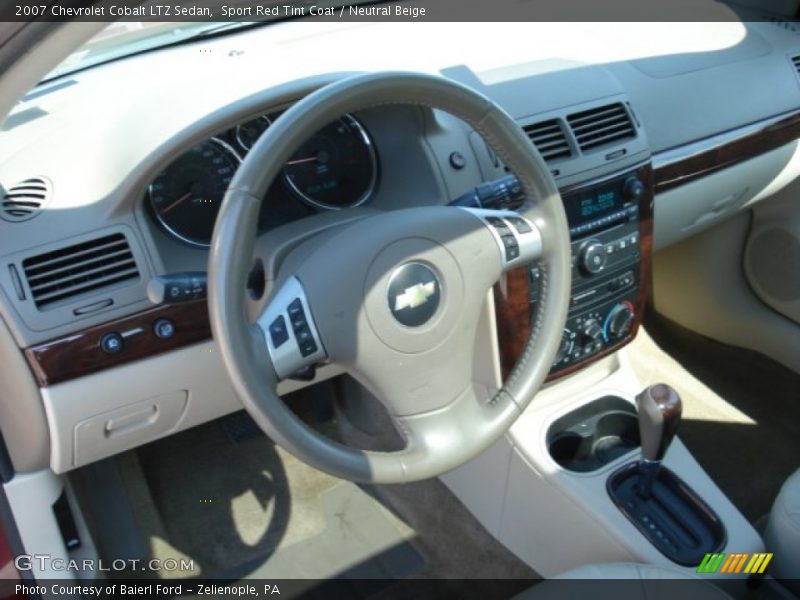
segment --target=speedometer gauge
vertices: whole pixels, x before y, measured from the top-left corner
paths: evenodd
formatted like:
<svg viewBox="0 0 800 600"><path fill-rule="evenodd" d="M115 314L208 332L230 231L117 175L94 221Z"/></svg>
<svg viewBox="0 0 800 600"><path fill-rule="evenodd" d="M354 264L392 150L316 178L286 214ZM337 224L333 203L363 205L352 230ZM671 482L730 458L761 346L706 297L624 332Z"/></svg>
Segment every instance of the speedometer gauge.
<svg viewBox="0 0 800 600"><path fill-rule="evenodd" d="M377 179L377 159L373 145L364 127L352 115L345 115L322 129L301 146L289 160L284 169L284 176L291 190L302 200L316 207L328 209L339 209L363 204L372 195Z"/></svg>
<svg viewBox="0 0 800 600"><path fill-rule="evenodd" d="M230 146L214 137L195 146L180 156L162 171L149 187L150 204L157 219L168 231L185 242L200 246L209 246L215 222L223 197L240 163L240 158Z"/></svg>

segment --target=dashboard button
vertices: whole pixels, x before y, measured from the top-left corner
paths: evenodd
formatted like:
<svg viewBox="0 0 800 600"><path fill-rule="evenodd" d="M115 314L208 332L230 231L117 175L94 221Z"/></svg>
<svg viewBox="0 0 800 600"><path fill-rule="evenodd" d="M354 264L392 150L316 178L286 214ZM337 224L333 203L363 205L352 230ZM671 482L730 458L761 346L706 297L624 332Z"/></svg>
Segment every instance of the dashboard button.
<svg viewBox="0 0 800 600"><path fill-rule="evenodd" d="M452 167L457 170L461 170L466 166L467 162L465 156L461 152L455 151L449 155L449 162Z"/></svg>
<svg viewBox="0 0 800 600"><path fill-rule="evenodd" d="M118 354L123 348L123 338L119 333L111 332L102 336L100 343L102 350L108 354Z"/></svg>
<svg viewBox="0 0 800 600"><path fill-rule="evenodd" d="M175 332L175 327L173 323L169 319L161 318L156 320L153 326L153 330L156 336L162 339L166 339L172 337Z"/></svg>
<svg viewBox="0 0 800 600"><path fill-rule="evenodd" d="M269 331L273 347L277 349L279 347L288 340L288 331L284 317L281 315L276 318L269 326Z"/></svg>

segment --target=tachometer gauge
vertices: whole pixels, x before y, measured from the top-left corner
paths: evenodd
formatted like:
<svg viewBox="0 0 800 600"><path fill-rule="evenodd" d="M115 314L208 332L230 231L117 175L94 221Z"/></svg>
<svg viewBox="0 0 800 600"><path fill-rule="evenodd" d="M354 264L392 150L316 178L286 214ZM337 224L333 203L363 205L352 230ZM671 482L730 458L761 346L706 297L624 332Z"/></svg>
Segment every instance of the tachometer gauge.
<svg viewBox="0 0 800 600"><path fill-rule="evenodd" d="M327 209L339 209L360 205L373 194L377 179L377 159L373 145L364 127L352 115L346 115L323 128L302 145L286 164L284 175L291 190L302 200L316 207Z"/></svg>
<svg viewBox="0 0 800 600"><path fill-rule="evenodd" d="M238 144L244 149L249 151L258 139L270 125L270 120L265 116L261 116L239 125L235 129L235 137Z"/></svg>
<svg viewBox="0 0 800 600"><path fill-rule="evenodd" d="M215 221L224 195L240 163L240 158L230 146L214 137L195 146L180 156L162 171L149 187L150 204L157 219L168 231L178 238L193 245L206 246L210 244Z"/></svg>

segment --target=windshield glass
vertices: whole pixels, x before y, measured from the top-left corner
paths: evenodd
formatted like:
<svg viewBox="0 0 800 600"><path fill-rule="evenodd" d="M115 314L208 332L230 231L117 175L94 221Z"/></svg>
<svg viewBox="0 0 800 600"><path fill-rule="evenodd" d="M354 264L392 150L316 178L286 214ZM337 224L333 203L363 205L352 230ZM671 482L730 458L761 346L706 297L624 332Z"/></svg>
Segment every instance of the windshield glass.
<svg viewBox="0 0 800 600"><path fill-rule="evenodd" d="M218 31L237 29L253 23L235 22L222 23L216 22L114 22L107 26L69 56L45 78L46 80L65 75L71 72L136 53L179 42Z"/></svg>
<svg viewBox="0 0 800 600"><path fill-rule="evenodd" d="M59 66L48 74L45 81L88 67L138 53L207 36L219 34L239 29L267 24L274 21L292 20L315 14L310 8L316 8L316 15L327 9L364 4L380 4L375 0L348 1L336 0L295 0L292 4L292 12L270 11L259 16L252 11L234 13L238 0L231 0L227 16L240 15L245 18L249 15L255 16L258 21L249 21L157 22L153 21L139 22L120 21L111 23L65 59ZM276 5L269 4L274 8L287 8Z"/></svg>

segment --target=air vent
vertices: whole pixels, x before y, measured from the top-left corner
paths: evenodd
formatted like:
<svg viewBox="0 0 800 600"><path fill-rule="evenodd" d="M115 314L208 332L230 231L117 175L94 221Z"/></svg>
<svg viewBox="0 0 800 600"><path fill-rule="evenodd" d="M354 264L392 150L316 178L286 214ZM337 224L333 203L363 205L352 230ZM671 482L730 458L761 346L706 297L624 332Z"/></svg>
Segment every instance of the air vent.
<svg viewBox="0 0 800 600"><path fill-rule="evenodd" d="M0 206L0 215L4 220L12 222L19 222L31 219L40 213L50 200L52 193L51 183L44 177L34 177L21 182L8 189L3 196Z"/></svg>
<svg viewBox="0 0 800 600"><path fill-rule="evenodd" d="M572 129L580 148L583 152L618 141L636 136L635 128L623 103L616 103L583 111L568 116L567 120Z"/></svg>
<svg viewBox="0 0 800 600"><path fill-rule="evenodd" d="M800 55L795 55L790 58L790 59L795 70L798 75L800 75Z"/></svg>
<svg viewBox="0 0 800 600"><path fill-rule="evenodd" d="M567 158L571 156L572 152L561 124L558 119L552 119L523 127L523 129L534 144L541 154L545 161L551 161L563 158Z"/></svg>
<svg viewBox="0 0 800 600"><path fill-rule="evenodd" d="M22 264L27 282L36 306L41 309L49 305L102 288L137 278L139 274L133 254L125 236L121 232L25 259Z"/></svg>

